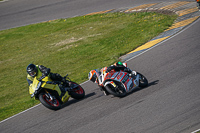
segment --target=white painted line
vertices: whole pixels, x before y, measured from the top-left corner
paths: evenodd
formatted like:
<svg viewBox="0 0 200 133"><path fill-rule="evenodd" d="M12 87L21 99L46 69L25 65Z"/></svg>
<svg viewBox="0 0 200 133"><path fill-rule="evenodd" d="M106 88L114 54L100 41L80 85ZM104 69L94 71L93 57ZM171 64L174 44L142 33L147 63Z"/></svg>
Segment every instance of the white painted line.
<svg viewBox="0 0 200 133"><path fill-rule="evenodd" d="M1 2L5 2L9 0L2 0L4 1L0 1Z"/></svg>
<svg viewBox="0 0 200 133"><path fill-rule="evenodd" d="M0 124L6 121L19 115L25 112L27 112L27 111L32 109L40 105L42 103L39 104L34 106L26 110L19 113L8 118L2 121L0 121Z"/></svg>
<svg viewBox="0 0 200 133"><path fill-rule="evenodd" d="M166 39L161 42L160 42L157 44L144 51L137 55L132 57L133 58L131 58L125 61L127 62L143 54L156 47L165 42L178 35L186 30L196 23L197 23L198 20L199 22L199 18L197 19L193 22L190 24L188 24L190 25L185 27L187 28L185 28L179 32L177 33L174 34L176 35L173 35L170 37Z"/></svg>
<svg viewBox="0 0 200 133"><path fill-rule="evenodd" d="M190 133L198 133L196 132L200 131L200 129L197 130Z"/></svg>
<svg viewBox="0 0 200 133"><path fill-rule="evenodd" d="M79 85L82 85L88 82L89 81L91 80L88 80L84 82Z"/></svg>
<svg viewBox="0 0 200 133"><path fill-rule="evenodd" d="M41 103L39 104L34 106L26 110L19 113L8 118L4 120L0 121L0 124L8 120L17 116L30 110L40 105L41 105ZM88 82L89 80L86 81L80 84L81 85L82 85Z"/></svg>
<svg viewBox="0 0 200 133"><path fill-rule="evenodd" d="M152 47L145 51L131 58L126 61L127 62L130 60L135 58L138 57L138 56L143 54L157 46L170 39L181 33L196 23L197 23L198 20L199 22L199 17L197 20L184 29L176 34L161 42ZM15 115L8 118L2 121L0 121L0 123L2 123L6 121L19 115L32 109L40 105L41 103L28 109ZM86 81L80 84L81 85L87 83L89 80ZM198 130L199 132L200 130L200 129Z"/></svg>

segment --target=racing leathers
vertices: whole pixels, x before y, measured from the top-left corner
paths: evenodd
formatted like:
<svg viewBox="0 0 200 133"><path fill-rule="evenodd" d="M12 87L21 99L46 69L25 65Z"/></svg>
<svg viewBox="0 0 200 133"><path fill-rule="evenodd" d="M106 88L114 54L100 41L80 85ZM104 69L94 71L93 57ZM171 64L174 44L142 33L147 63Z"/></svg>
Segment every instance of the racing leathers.
<svg viewBox="0 0 200 133"><path fill-rule="evenodd" d="M115 64L108 67L106 71L106 73L112 71L110 70L121 71L119 70L126 72L130 74L133 73L131 72L133 71L128 68L126 63L117 62L116 64L115 62Z"/></svg>
<svg viewBox="0 0 200 133"><path fill-rule="evenodd" d="M36 78L38 79L42 76L48 76L54 81L59 81L64 82L65 80L61 75L56 73L52 73L50 72L50 68L46 68L45 66L41 65L36 65L37 71ZM33 82L34 77L33 77L28 74L27 76L27 80L30 87L31 86Z"/></svg>

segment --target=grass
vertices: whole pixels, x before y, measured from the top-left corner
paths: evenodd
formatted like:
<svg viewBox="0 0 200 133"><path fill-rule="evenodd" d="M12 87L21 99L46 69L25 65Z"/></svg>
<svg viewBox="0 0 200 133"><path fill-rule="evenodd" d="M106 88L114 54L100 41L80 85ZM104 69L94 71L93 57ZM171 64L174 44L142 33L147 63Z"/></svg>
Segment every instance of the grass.
<svg viewBox="0 0 200 133"><path fill-rule="evenodd" d="M149 40L158 35L172 25L177 16L173 15L166 15L155 13L147 13L145 12L141 13L133 13L129 14L121 13L115 13L101 14L89 16L81 16L72 18L55 20L6 30L0 31L0 74L1 72L0 81L0 121L33 106L40 102L31 99L28 93L28 85L26 79L26 68L29 63L41 64L50 68L52 72L60 73L63 76L68 73L70 78L74 81L80 83L87 80L87 76L90 70L102 67L107 66L117 61L119 57L145 43Z"/></svg>

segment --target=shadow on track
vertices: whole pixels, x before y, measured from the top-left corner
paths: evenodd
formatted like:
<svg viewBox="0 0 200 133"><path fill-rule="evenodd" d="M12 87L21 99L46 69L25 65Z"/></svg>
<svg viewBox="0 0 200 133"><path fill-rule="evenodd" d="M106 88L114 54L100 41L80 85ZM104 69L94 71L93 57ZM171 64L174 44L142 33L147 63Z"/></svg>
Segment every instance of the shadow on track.
<svg viewBox="0 0 200 133"><path fill-rule="evenodd" d="M148 88L150 86L157 85L159 81L160 80L156 80L154 81L149 83L147 87L145 88Z"/></svg>
<svg viewBox="0 0 200 133"><path fill-rule="evenodd" d="M67 106L72 105L70 104L74 104L78 102L93 96L97 93L93 92L92 93L86 94L84 98L79 100L73 99L72 99L66 103L64 104L63 104L61 109L66 107Z"/></svg>
<svg viewBox="0 0 200 133"><path fill-rule="evenodd" d="M134 90L132 93L145 89L151 86L156 85L158 84L159 80L154 80L156 81L153 81L149 83L148 82L148 86L143 88L140 88L140 87ZM131 94L131 93L130 92L130 94Z"/></svg>
<svg viewBox="0 0 200 133"><path fill-rule="evenodd" d="M134 90L125 96L125 97L132 94L138 91L140 91L154 85L157 85L159 81L160 80L157 80L153 81L149 83L148 82L148 86L143 88L138 87L138 88ZM124 98L124 97L120 97L123 98Z"/></svg>

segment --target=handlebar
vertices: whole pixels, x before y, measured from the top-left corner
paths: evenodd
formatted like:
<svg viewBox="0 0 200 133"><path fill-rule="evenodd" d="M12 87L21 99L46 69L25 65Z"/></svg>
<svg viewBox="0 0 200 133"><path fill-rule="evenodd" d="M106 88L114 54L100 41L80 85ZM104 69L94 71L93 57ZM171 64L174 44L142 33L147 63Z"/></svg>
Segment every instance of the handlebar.
<svg viewBox="0 0 200 133"><path fill-rule="evenodd" d="M43 80L46 76L47 75L42 75L39 79L38 81L42 81L42 78ZM66 79L66 78L70 81L71 81L69 77L68 78L68 74L62 78Z"/></svg>
<svg viewBox="0 0 200 133"><path fill-rule="evenodd" d="M39 81L43 81L41 80L43 79L47 76L43 75L39 78L38 82Z"/></svg>
<svg viewBox="0 0 200 133"><path fill-rule="evenodd" d="M64 77L65 81L67 77L68 82L69 81L71 81L71 80L68 76L68 74L65 76Z"/></svg>
<svg viewBox="0 0 200 133"><path fill-rule="evenodd" d="M65 80L68 76L68 73L65 77L64 75Z"/></svg>

